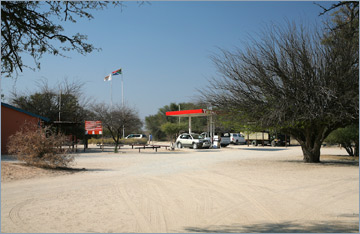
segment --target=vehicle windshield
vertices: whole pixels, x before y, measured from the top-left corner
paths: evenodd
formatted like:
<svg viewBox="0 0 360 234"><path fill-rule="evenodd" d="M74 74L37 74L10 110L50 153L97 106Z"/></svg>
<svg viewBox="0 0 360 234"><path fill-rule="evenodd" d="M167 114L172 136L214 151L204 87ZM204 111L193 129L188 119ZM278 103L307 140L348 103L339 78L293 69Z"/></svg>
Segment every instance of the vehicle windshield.
<svg viewBox="0 0 360 234"><path fill-rule="evenodd" d="M195 139L203 139L205 138L201 135L197 134L191 134L191 136Z"/></svg>

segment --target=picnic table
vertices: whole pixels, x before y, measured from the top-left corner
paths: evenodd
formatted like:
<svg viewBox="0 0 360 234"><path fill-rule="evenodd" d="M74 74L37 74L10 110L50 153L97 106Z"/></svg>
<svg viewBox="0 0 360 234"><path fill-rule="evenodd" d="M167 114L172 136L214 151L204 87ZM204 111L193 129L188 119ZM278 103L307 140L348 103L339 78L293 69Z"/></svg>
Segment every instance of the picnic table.
<svg viewBox="0 0 360 234"><path fill-rule="evenodd" d="M105 146L114 146L115 148L115 144L111 143L105 143L103 144L97 144L97 147L98 145L103 152ZM119 144L118 147L119 149L125 145L123 144Z"/></svg>
<svg viewBox="0 0 360 234"><path fill-rule="evenodd" d="M171 147L167 145L143 145L139 147L136 147L134 148L139 150L139 154L142 148L143 149L155 149L156 153L157 151L157 149L163 147L165 147L167 150L167 147Z"/></svg>

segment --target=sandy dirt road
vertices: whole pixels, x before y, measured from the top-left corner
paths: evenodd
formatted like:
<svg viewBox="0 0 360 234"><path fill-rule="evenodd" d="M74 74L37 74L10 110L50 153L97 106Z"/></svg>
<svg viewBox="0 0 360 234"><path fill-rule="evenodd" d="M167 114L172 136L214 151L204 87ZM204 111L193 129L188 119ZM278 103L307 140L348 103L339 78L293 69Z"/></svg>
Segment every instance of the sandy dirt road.
<svg viewBox="0 0 360 234"><path fill-rule="evenodd" d="M42 177L1 183L1 232L62 232L96 232L103 233L140 232L144 233L189 232L359 232L359 171L358 162L323 159L321 164L306 164L302 162L301 149L297 147L282 148L234 146L230 148L213 150L190 150L153 152L152 150L122 154L104 153L83 153L76 156L76 167L88 169L72 174L66 174L53 177ZM345 155L344 150L324 147L321 154L330 155Z"/></svg>

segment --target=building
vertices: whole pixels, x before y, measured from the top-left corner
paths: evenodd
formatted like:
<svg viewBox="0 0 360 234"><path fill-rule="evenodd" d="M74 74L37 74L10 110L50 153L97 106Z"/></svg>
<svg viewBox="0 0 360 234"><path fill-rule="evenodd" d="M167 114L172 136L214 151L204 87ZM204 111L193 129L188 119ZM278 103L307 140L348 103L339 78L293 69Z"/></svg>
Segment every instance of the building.
<svg viewBox="0 0 360 234"><path fill-rule="evenodd" d="M7 148L6 146L8 142L10 136L14 134L21 129L22 125L26 122L34 123L40 126L44 121L49 123L50 119L35 114L21 109L5 103L1 103L1 154L7 154Z"/></svg>

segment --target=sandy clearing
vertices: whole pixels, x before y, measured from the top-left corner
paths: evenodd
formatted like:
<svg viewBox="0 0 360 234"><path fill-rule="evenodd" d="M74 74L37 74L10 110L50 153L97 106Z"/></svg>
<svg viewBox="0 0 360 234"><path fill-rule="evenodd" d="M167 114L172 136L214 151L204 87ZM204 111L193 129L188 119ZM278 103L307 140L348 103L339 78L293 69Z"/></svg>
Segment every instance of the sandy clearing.
<svg viewBox="0 0 360 234"><path fill-rule="evenodd" d="M8 232L150 232L154 233L173 232L359 232L359 172L358 161L341 160L330 155L345 155L345 151L335 148L322 148L322 154L331 156L324 157L321 164L303 164L300 147L279 148L261 147L234 146L220 150L184 150L172 152L163 150L156 153L149 149L140 154L131 150L121 154L105 153L81 153L76 156L76 168L86 167L88 171L30 178L18 180L2 181L1 193L1 232Z"/></svg>

